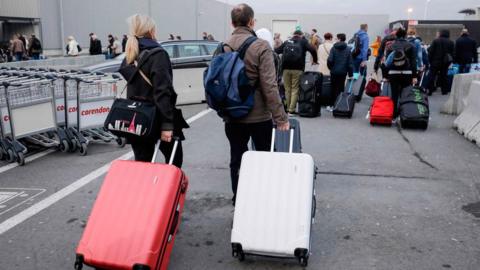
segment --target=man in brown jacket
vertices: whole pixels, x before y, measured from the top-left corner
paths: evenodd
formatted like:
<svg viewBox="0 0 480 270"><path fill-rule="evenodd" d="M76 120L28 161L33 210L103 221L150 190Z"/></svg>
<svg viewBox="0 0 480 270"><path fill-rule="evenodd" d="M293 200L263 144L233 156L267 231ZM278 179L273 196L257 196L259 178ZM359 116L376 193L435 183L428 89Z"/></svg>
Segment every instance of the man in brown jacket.
<svg viewBox="0 0 480 270"><path fill-rule="evenodd" d="M234 195L232 200L235 205L236 194L242 155L248 150L248 143L251 137L257 151L269 151L271 143L271 133L274 121L277 125L277 129L285 131L289 129L288 117L283 107L278 90L276 71L274 63L273 53L267 41L258 39L248 48L244 59L247 75L253 84L257 85L254 100L254 107L246 117L239 119L233 119L225 118L225 129L226 135L230 143L231 153L231 160L230 164L231 174L232 188ZM233 8L231 14L232 24L235 29L231 37L226 43L235 50L238 50L241 46L250 36L255 35L253 28L255 23L253 9L246 4L241 4Z"/></svg>
<svg viewBox="0 0 480 270"><path fill-rule="evenodd" d="M19 34L15 34L14 37L13 42L11 46L11 51L13 56L15 57L16 61L22 61L23 59L24 54L25 56L26 50L24 44L19 38Z"/></svg>

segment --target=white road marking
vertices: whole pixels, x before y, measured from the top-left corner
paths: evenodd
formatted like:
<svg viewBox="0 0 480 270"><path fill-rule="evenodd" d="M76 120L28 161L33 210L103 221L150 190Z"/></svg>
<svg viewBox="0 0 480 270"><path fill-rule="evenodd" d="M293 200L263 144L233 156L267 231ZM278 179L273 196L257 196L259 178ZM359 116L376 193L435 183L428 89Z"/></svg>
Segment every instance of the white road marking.
<svg viewBox="0 0 480 270"><path fill-rule="evenodd" d="M56 150L52 149L50 149L43 152L37 153L28 157L25 159L26 163L33 161L37 159L45 156L50 154L54 152L56 152ZM13 164L6 165L2 167L0 167L0 173L2 173L15 168L19 166L18 163L11 163Z"/></svg>
<svg viewBox="0 0 480 270"><path fill-rule="evenodd" d="M22 205L30 201L39 196L45 192L46 192L46 189L22 189L20 190L24 190L18 194L18 196L27 195L25 192L26 191L37 191L38 193L32 196L27 198L19 203L7 209L2 212L0 212L0 216ZM2 188L0 189L4 189L6 188ZM4 202L3 202L1 203L6 203ZM13 199L12 197L11 199Z"/></svg>
<svg viewBox="0 0 480 270"><path fill-rule="evenodd" d="M203 117L212 111L213 110L209 108L195 115L187 120L185 121L189 124L193 123L194 122Z"/></svg>
<svg viewBox="0 0 480 270"><path fill-rule="evenodd" d="M111 163L105 165L83 177L77 180L68 186L62 189L30 207L14 216L6 220L0 224L0 236L4 233L18 225L35 215L51 206L62 199L73 193L94 180L100 177L106 173L110 167ZM187 120L187 123L192 123L197 120L206 115L213 110L208 109L201 112ZM123 160L127 160L133 158L133 152L130 152L117 159Z"/></svg>

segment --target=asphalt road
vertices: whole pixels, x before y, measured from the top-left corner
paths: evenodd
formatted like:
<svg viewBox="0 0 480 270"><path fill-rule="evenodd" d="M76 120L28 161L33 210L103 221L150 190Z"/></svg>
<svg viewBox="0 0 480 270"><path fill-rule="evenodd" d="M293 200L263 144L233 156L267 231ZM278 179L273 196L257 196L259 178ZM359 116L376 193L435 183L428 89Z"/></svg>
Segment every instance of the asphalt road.
<svg viewBox="0 0 480 270"><path fill-rule="evenodd" d="M370 99L366 98L356 108L354 119L335 119L325 110L321 118L301 119L303 150L313 156L320 172L316 183L317 201L316 223L313 229L313 252L308 269L403 269L457 269L480 270L480 219L462 209L465 205L480 202L480 149L456 133L451 127L454 117L437 114L446 97L434 96L431 100L432 119L428 131L400 131L395 127L371 127L365 117ZM221 120L212 112L194 122L186 134L188 138L184 145L185 157L184 169L190 178L186 207L169 269L301 269L295 261L249 257L242 263L231 257L230 230L233 216L228 165L229 151ZM72 269L75 256L75 250L103 178L97 177L86 185L0 235L0 269ZM112 145L92 145L87 157L56 152L35 160L21 168L17 167L0 173L0 197L10 191L23 193L0 208L0 231L5 222L52 195L129 151ZM205 109L205 105L184 106L185 115L191 116ZM15 204L31 199L8 211Z"/></svg>

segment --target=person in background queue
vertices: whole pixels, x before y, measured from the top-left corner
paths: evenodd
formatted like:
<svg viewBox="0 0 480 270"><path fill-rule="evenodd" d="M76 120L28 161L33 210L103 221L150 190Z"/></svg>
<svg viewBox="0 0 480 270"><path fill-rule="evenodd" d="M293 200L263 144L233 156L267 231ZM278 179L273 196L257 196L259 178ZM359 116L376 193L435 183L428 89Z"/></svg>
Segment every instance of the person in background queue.
<svg viewBox="0 0 480 270"><path fill-rule="evenodd" d="M392 51L389 56L388 54L386 63L388 72L388 76L391 86L391 95L394 105L394 118L393 123L395 123L399 113L398 110L398 104L399 98L402 94L402 90L409 86L417 84L417 60L415 47L406 39L407 33L403 28L396 30L396 39L391 46Z"/></svg>
<svg viewBox="0 0 480 270"><path fill-rule="evenodd" d="M450 40L450 34L449 30L442 30L438 33L438 37L434 40L428 49L428 55L429 59L430 67L428 74L428 85L429 95L432 95L436 90L435 82L436 80L441 88L442 95L446 95L450 92L448 80L448 70L450 66L453 62L454 50L454 42Z"/></svg>
<svg viewBox="0 0 480 270"><path fill-rule="evenodd" d="M304 38L302 30L296 30L292 38L286 41L274 51L278 54L283 55L282 61L283 75L288 113L292 115L296 113L297 104L300 88L300 79L305 69L306 61L306 56L307 50L312 55L313 65L318 65L318 60L317 51L313 46L309 44L308 40Z"/></svg>
<svg viewBox="0 0 480 270"><path fill-rule="evenodd" d="M459 66L459 73L470 73L470 65L473 63L478 63L477 42L472 38L470 36L468 29L463 29L460 37L456 40L455 45L455 61Z"/></svg>
<svg viewBox="0 0 480 270"><path fill-rule="evenodd" d="M330 104L334 104L338 96L344 91L345 87L345 82L348 74L352 78L354 69L353 65L353 61L350 49L345 41L346 41L346 35L342 33L337 35L338 42L334 44L332 49L329 54L327 62L328 67L330 71L332 92ZM327 110L332 111L332 107L328 107Z"/></svg>

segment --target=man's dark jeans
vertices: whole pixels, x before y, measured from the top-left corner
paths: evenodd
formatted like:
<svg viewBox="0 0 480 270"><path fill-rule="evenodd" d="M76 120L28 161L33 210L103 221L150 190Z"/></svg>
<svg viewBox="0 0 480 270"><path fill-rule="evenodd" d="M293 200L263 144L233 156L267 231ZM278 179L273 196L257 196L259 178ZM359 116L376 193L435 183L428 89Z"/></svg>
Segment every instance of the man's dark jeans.
<svg viewBox="0 0 480 270"><path fill-rule="evenodd" d="M272 120L263 122L246 124L242 123L225 123L225 132L230 144L230 152L231 158L230 165L232 189L234 196L236 195L239 177L239 172L241 164L242 155L248 150L248 143L251 138L255 146L256 151L269 151L271 144L271 137L273 125Z"/></svg>

